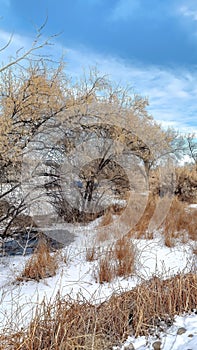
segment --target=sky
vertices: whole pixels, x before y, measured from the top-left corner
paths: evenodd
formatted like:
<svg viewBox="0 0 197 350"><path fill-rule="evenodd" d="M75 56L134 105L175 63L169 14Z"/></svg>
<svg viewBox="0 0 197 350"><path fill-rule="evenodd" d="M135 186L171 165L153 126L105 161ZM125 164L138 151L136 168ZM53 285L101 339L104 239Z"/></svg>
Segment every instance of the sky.
<svg viewBox="0 0 197 350"><path fill-rule="evenodd" d="M182 133L197 132L197 0L55 0L0 0L0 48L4 45L13 32L12 44L6 52L1 53L1 62L6 60L6 55L22 46L26 47L31 44L35 31L48 17L47 23L44 29L44 36L61 33L54 41L54 55L65 53L66 67L68 74L74 77L82 74L84 69L94 66L103 74L107 74L111 80L123 86L129 85L134 88L134 91L149 99L149 111L157 121L165 127L171 126Z"/></svg>

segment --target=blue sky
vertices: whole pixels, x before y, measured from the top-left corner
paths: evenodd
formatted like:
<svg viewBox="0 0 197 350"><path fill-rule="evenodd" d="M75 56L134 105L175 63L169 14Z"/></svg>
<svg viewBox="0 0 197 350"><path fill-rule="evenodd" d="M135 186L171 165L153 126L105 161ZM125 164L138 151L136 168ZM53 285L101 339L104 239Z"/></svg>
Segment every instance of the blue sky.
<svg viewBox="0 0 197 350"><path fill-rule="evenodd" d="M165 126L171 126L183 132L197 132L197 0L55 0L0 0L0 41L3 45L11 33L15 32L12 44L7 53L22 46L28 46L34 33L34 26L40 26L48 14L48 21L44 31L45 36L59 32L63 32L56 40L56 44L53 49L55 56L65 50L68 73L74 76L82 74L83 68L96 65L101 72L109 75L111 79L123 85L132 85L136 92L149 98L150 104L149 111L155 118ZM6 60L5 51L1 59Z"/></svg>

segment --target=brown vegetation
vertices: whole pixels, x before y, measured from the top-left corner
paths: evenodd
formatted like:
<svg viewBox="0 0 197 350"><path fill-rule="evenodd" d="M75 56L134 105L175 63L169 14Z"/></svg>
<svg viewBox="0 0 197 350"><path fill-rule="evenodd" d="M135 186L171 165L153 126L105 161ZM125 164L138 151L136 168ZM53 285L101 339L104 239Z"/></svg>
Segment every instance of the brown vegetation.
<svg viewBox="0 0 197 350"><path fill-rule="evenodd" d="M162 231L165 237L165 242L167 246L171 246L175 243L174 239L178 239L182 241L182 243L187 243L188 239L197 240L197 215L196 210L189 209L187 205L179 200L176 196L173 200L171 206L167 215L162 225Z"/></svg>
<svg viewBox="0 0 197 350"><path fill-rule="evenodd" d="M135 267L136 251L134 246L132 242L127 237L123 237L116 241L114 248L114 256L116 263L116 275L122 277L126 277L131 276L134 272Z"/></svg>
<svg viewBox="0 0 197 350"><path fill-rule="evenodd" d="M101 256L98 260L98 264L94 271L94 277L98 283L110 282L117 277L126 277L131 276L134 272L135 268L136 256L136 251L134 246L131 240L127 237L123 237L118 239L115 244L111 245L105 250L103 252Z"/></svg>
<svg viewBox="0 0 197 350"><path fill-rule="evenodd" d="M152 217L156 207L156 205L158 198L157 196L151 193L150 193L148 198L146 206L144 212L136 225L132 228L128 234L129 237L135 236L138 238L153 238L152 233L153 232L147 232L149 224L150 221Z"/></svg>
<svg viewBox="0 0 197 350"><path fill-rule="evenodd" d="M175 193L181 201L187 202L190 203L197 203L197 170L196 166L184 166L186 167L181 167L176 169L176 186Z"/></svg>
<svg viewBox="0 0 197 350"><path fill-rule="evenodd" d="M58 257L57 253L53 253L53 255L50 254L50 250L48 245L46 241L42 240L39 243L37 248L31 257L26 263L24 269L21 274L17 279L19 281L23 281L34 280L38 281L45 278L54 276L58 268Z"/></svg>
<svg viewBox="0 0 197 350"><path fill-rule="evenodd" d="M112 282L116 275L115 265L113 253L113 248L111 247L109 247L106 252L103 253L101 258L98 261L98 265L94 270L93 274L96 281L97 282L101 284L105 282L109 283Z"/></svg>
<svg viewBox="0 0 197 350"><path fill-rule="evenodd" d="M109 209L105 210L104 214L101 219L101 221L99 225L101 227L107 226L111 224L113 221L113 209L112 211L109 207Z"/></svg>
<svg viewBox="0 0 197 350"><path fill-rule="evenodd" d="M114 294L110 299L100 304L93 304L86 300L80 295L75 301L68 296L62 299L58 295L55 301L51 304L44 301L38 307L35 315L28 328L17 333L8 335L4 334L0 334L1 350L5 350L9 349L16 350L37 350L52 349L77 350L81 349L88 350L107 350L112 349L112 346L120 344L131 334L137 336L142 335L146 335L157 330L163 330L163 324L171 325L175 315L182 314L186 312L190 312L196 308L197 292L197 278L195 273L188 273L186 274L180 274L165 280L154 277L129 291L118 294Z"/></svg>
<svg viewBox="0 0 197 350"><path fill-rule="evenodd" d="M177 239L183 243L187 243L188 239L197 240L197 219L196 210L188 207L188 203L180 201L177 196L173 196L170 207L162 223L159 228L161 233L165 236L165 245L171 247L175 245ZM150 194L147 204L146 208L141 218L135 227L131 229L128 235L130 237L134 236L138 238L142 238L153 239L153 232L148 232L149 224L154 212L159 199L157 195Z"/></svg>
<svg viewBox="0 0 197 350"><path fill-rule="evenodd" d="M188 166L180 167L176 167L174 171L175 172L175 176L174 193L179 199L181 201L188 203L197 203L197 174L196 165L186 165ZM150 172L150 188L151 192L155 195L159 195L162 187L163 186L161 182L162 182L161 176L159 167L155 169Z"/></svg>

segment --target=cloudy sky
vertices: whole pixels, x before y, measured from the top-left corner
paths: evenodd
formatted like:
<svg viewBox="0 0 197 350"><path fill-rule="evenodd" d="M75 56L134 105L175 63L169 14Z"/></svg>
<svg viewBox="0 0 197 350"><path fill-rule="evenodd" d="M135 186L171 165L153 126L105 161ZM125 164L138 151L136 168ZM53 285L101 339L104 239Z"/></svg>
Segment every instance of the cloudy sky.
<svg viewBox="0 0 197 350"><path fill-rule="evenodd" d="M2 47L12 32L14 34L11 50L27 45L31 42L36 27L42 24L48 15L48 21L43 33L47 36L61 31L61 35L56 40L57 45L53 46L54 54L65 50L68 72L74 76L82 73L82 69L96 65L101 72L109 75L111 79L123 85L130 85L140 94L149 98L150 105L149 110L153 117L165 126L171 126L183 132L197 132L197 0L55 0L0 0L0 42ZM1 61L6 59L4 51Z"/></svg>

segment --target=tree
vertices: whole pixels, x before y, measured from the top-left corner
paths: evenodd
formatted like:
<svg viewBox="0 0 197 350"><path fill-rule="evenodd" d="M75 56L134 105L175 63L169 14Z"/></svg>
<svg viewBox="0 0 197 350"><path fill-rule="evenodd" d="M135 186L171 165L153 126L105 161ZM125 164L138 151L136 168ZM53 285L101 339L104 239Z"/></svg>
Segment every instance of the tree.
<svg viewBox="0 0 197 350"><path fill-rule="evenodd" d="M52 39L58 35L56 34L51 36L46 39L42 40L43 32L43 30L46 25L48 19L47 16L44 22L41 26L37 28L35 38L33 42L32 43L30 48L25 50L23 48L19 48L16 53L15 57L11 58L8 62L7 64L3 64L0 68L0 73L2 73L8 69L14 66L15 67L20 64L30 60L33 62L40 61L40 59L44 59L44 57L37 56L39 57L36 58L35 54L43 48L51 45L51 39ZM0 48L0 53L4 52L11 44L13 39L13 35L10 35L10 37L8 41L4 46Z"/></svg>
<svg viewBox="0 0 197 350"><path fill-rule="evenodd" d="M188 153L190 157L191 157L195 164L196 169L197 171L197 140L195 136L197 135L193 134L189 134L186 136L186 140L188 149Z"/></svg>
<svg viewBox="0 0 197 350"><path fill-rule="evenodd" d="M1 178L0 199L1 203L9 203L9 205L4 205L4 210L0 214L0 222L4 232L7 232L14 219L26 209L25 200L18 195L21 184L20 176L23 153L26 146L38 129L40 125L64 108L63 103L61 103L60 89L58 87L58 80L63 69L62 63L55 69L52 61L47 57L34 55L36 52L51 44L51 40L55 35L45 40L42 40L42 32L46 22L37 30L35 39L29 49L25 50L22 48L16 52L16 56L9 61L6 65L2 65L0 69L0 98L1 102L0 113L0 172ZM5 51L12 41L12 35L7 44L0 49L0 52ZM53 66L53 70L48 69L51 64Z"/></svg>
<svg viewBox="0 0 197 350"><path fill-rule="evenodd" d="M1 187L0 200L5 199L12 204L13 210L8 209L4 216L0 218L0 222L5 223L9 227L15 217L26 210L27 199L31 202L40 197L40 193L44 191L43 196L48 199L58 214L66 220L70 217L75 220L79 218L82 222L91 216L91 220L104 212L100 202L106 192L106 186L102 187L97 186L106 176L111 190L115 187L115 192L127 190L131 186L144 186L150 169L157 161L173 152L171 145L173 136L169 131L165 132L147 112L148 100L130 92L130 90L115 86L104 76L100 76L96 70L92 69L89 75L76 82L70 81L65 72L65 68L62 62L57 66L51 63L49 64L40 57L36 61L30 56L33 51L38 49L49 42L37 46L37 38L31 49L1 69L0 84L1 98L0 121L0 169L4 183ZM21 164L27 162L27 176L35 187L35 194L26 193L25 198L17 198L17 193L13 204L9 195L15 193L22 186L21 175ZM71 178L75 181L80 181L84 183L83 190L77 187L77 199L74 204L65 196L65 192L70 185ZM132 177L126 176L132 163L135 184L132 183ZM25 65L17 64L27 58ZM88 210L88 214L84 214L84 207ZM85 144L85 152L82 151Z"/></svg>
<svg viewBox="0 0 197 350"><path fill-rule="evenodd" d="M59 160L59 167L54 167L54 163L50 166L55 172L48 170L45 174L48 181L45 185L48 189L51 184L53 190L48 192L51 202L55 207L58 213L67 220L82 221L89 218L94 218L103 214L104 207L102 206L104 194L108 191L106 187L100 187L100 183L103 179L103 173L108 181L108 189L112 189L115 184L115 191L119 189L123 190L129 188L128 182L134 182L133 187L138 187L138 192L142 192L146 185L147 178L150 168L154 162L172 151L170 143L171 137L162 130L147 114L145 110L138 111L139 97L137 99L136 104L131 100L132 103L128 104L128 97L124 94L119 92L116 99L113 91L113 101L111 97L112 86L107 85L106 81L94 79L103 87L102 92L93 90L92 86L97 87L99 86L93 83L92 85L87 84L83 90L85 94L82 99L78 95L72 110L68 110L68 114L72 113L72 120L65 119L63 124L62 139L59 132L59 154L63 153L63 158L66 157L66 166L62 167ZM124 157L121 166L123 170L127 169L129 173L132 166L132 173L128 181L126 172L122 170L122 176L116 177L115 167L120 174L119 156ZM141 123L144 122L146 143L138 136L137 129L142 135L142 128ZM114 176L109 175L109 165L114 165ZM78 182L80 186L77 187L75 192L71 185ZM142 164L138 163L143 163L145 168L144 173L142 170ZM132 106L135 106L134 111L130 110ZM68 198L73 197L74 203ZM71 193L66 192L70 187ZM77 151L77 158L75 158L75 151ZM95 93L90 94L90 90ZM128 127L133 124L133 128ZM86 209L86 215L83 213ZM78 101L82 101L81 105Z"/></svg>

